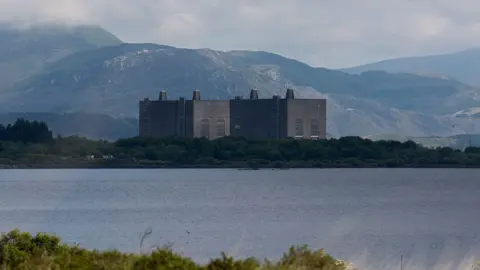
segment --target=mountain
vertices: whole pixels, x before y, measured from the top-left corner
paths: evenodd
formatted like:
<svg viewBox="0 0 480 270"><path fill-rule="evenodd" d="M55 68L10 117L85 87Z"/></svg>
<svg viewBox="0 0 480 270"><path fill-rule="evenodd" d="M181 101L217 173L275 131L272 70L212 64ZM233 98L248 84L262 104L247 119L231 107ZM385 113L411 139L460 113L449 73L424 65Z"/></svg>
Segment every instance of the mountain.
<svg viewBox="0 0 480 270"><path fill-rule="evenodd" d="M314 68L304 63L267 52L235 51L224 52L207 49L185 49L153 44L120 44L71 54L47 66L40 72L20 82L0 95L0 109L4 112L50 112L59 113L85 111L110 115L114 117L136 117L138 112L138 101L146 97L156 98L160 89L167 89L170 100L183 96L190 98L193 89L201 89L202 98L230 98L237 95L246 95L253 86L258 89L262 97L269 97L274 94L283 94L287 86L296 89L296 97L328 97L328 132L334 136L357 135L361 136L382 133L396 133L410 136L451 135L465 132L470 120L464 117L457 117L455 113L480 106L480 90L452 79L422 76L410 74L392 74L384 72L368 72L357 75L321 68Z"/></svg>
<svg viewBox="0 0 480 270"><path fill-rule="evenodd" d="M6 114L0 114L0 124L4 125L13 124L17 119L21 118L32 121L41 121L46 123L52 131L54 135L69 136L76 136L85 137L93 139L116 140L122 138L128 138L136 136L138 131L138 120L134 118L129 118L117 119L107 115L88 113L64 113L60 114L52 113L10 113Z"/></svg>
<svg viewBox="0 0 480 270"><path fill-rule="evenodd" d="M448 54L426 56L402 58L387 60L349 68L343 69L342 71L353 74L359 74L366 71L379 70L394 73L410 73L421 74L430 76L445 77L450 77L455 78L463 82L471 85L480 86L480 62L480 48L470 49L459 52Z"/></svg>
<svg viewBox="0 0 480 270"><path fill-rule="evenodd" d="M91 26L69 26L57 24L40 25L20 28L12 25L4 24L0 24L0 91L29 76L41 70L46 66L70 54L81 51L95 49L99 47L122 44L120 40L112 34L99 27Z"/></svg>

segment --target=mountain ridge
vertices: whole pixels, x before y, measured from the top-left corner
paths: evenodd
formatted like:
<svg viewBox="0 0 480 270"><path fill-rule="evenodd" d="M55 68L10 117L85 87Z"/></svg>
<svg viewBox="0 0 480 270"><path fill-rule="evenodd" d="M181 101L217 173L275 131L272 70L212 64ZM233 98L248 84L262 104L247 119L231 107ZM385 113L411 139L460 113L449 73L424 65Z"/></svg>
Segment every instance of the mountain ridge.
<svg viewBox="0 0 480 270"><path fill-rule="evenodd" d="M261 97L269 97L274 94L283 94L287 86L294 88L298 97L328 97L328 132L335 136L356 135L369 135L379 133L399 133L413 136L450 135L456 132L451 125L463 126L465 120L452 117L453 113L472 107L480 107L479 101L470 97L480 96L477 89L453 79L436 78L407 74L391 74L384 72L368 72L358 75L352 75L339 71L313 67L294 59L285 58L276 54L259 51L254 52L241 50L219 51L208 49L189 49L149 43L139 44L124 44L87 50L69 55L46 67L40 72L19 83L0 96L2 111L43 111L55 113L85 111L108 114L114 117L135 117L138 112L137 102L145 97L156 98L160 89L167 89L170 100L182 96L189 98L193 89L201 89L203 98L230 98L236 95L246 95L252 87L259 89Z"/></svg>
<svg viewBox="0 0 480 270"><path fill-rule="evenodd" d="M17 27L13 25L5 24L0 24L0 92L16 83L37 73L45 67L70 54L85 50L97 48L110 45L117 45L123 42L112 34L101 27L83 25L81 26L70 26L58 24L49 24L35 25L27 27Z"/></svg>
<svg viewBox="0 0 480 270"><path fill-rule="evenodd" d="M455 78L458 80L471 85L480 86L480 79L477 75L480 71L480 47L475 47L452 53L405 57L389 59L342 69L338 69L341 71L353 74L359 74L366 71L380 70L392 73L432 73Z"/></svg>

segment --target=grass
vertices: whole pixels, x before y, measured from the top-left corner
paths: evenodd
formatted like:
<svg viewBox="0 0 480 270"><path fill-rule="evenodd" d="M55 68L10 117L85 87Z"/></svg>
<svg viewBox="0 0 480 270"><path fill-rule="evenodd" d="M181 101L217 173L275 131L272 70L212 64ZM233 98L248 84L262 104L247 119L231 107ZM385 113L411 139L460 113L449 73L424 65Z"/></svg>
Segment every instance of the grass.
<svg viewBox="0 0 480 270"><path fill-rule="evenodd" d="M103 269L162 270L243 270L289 270L298 269L341 270L350 269L348 264L329 255L323 250L311 250L306 246L290 248L279 261L275 262L267 260L263 261L254 258L240 259L235 259L222 253L220 257L212 259L206 264L202 265L198 264L191 259L177 254L167 247L157 249L147 254L139 254L123 253L115 250L107 251L88 250L80 247L63 244L59 238L55 236L41 233L35 235L17 230L13 230L7 233L3 233L0 239L0 270L24 270L37 269L41 270L60 269L88 269L99 270Z"/></svg>

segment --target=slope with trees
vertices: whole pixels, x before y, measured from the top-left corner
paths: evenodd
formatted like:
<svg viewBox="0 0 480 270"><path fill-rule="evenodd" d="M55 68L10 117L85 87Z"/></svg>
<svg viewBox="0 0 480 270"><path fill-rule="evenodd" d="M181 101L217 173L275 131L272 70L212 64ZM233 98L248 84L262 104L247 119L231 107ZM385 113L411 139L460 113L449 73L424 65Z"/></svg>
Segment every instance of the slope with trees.
<svg viewBox="0 0 480 270"><path fill-rule="evenodd" d="M2 128L0 147L0 162L3 166L68 168L81 167L114 167L119 168L142 167L150 168L171 167L227 167L240 168L249 167L254 168L325 167L480 167L480 156L478 148L470 147L462 151L444 147L432 149L423 147L411 141L402 142L394 141L373 141L356 137L343 137L339 139L319 140L297 140L293 139L273 140L250 140L243 138L226 137L211 141L203 138L139 138L122 139L115 142L95 141L77 137L62 137L52 138L51 132L44 123L26 121L20 118L15 124Z"/></svg>
<svg viewBox="0 0 480 270"><path fill-rule="evenodd" d="M0 124L6 125L15 123L18 118L20 118L31 121L45 122L50 128L54 136L60 135L63 136L78 136L96 140L104 139L105 140L114 141L123 138L127 138L136 136L138 132L138 120L134 118L114 118L108 115L76 112L78 113L14 113L0 114Z"/></svg>

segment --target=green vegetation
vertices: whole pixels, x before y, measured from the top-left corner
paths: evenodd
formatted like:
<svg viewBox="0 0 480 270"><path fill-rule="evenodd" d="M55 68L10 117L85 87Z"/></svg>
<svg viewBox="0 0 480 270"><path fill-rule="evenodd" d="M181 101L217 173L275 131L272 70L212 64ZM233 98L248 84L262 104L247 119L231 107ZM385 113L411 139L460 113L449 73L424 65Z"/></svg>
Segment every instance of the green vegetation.
<svg viewBox="0 0 480 270"><path fill-rule="evenodd" d="M52 113L48 112L40 113L27 113L12 113L0 114L0 124L6 125L10 124L14 124L16 120L20 118L31 121L38 121L45 122L52 131L55 136L59 134L67 136L77 135L95 140L104 139L113 141L122 138L127 138L136 136L138 129L138 120L134 118L116 118L103 114L85 113L81 112L65 113Z"/></svg>
<svg viewBox="0 0 480 270"><path fill-rule="evenodd" d="M168 248L158 249L149 254L128 254L117 251L105 251L87 250L79 247L62 244L58 237L40 233L34 236L28 233L23 233L18 230L14 230L8 233L4 233L0 239L0 269L10 270L23 269L101 269L129 269L140 270L144 269L179 270L252 270L256 269L275 270L311 269L328 270L346 270L349 264L333 258L322 250L313 251L305 247L293 247L277 262L268 261L262 262L254 258L240 259L235 259L222 253L221 257L210 260L206 265L199 265L192 260L177 254Z"/></svg>
<svg viewBox="0 0 480 270"><path fill-rule="evenodd" d="M384 140L392 140L396 141L405 142L411 140L417 143L426 147L432 148L441 147L450 147L456 149L463 149L470 146L480 147L480 134L459 134L451 136L445 137L434 136L424 137L414 137L404 136L396 134L378 134L364 137L373 141Z"/></svg>
<svg viewBox="0 0 480 270"><path fill-rule="evenodd" d="M267 168L312 167L320 168L331 167L480 167L480 148L466 148L463 152L446 147L432 149L423 147L411 141L402 142L394 141L373 141L356 137L344 137L339 139L319 140L296 140L292 139L276 140L250 140L243 138L224 137L216 140L179 138L172 137L159 139L139 137L119 140L115 142L89 140L77 137L52 138L44 123L31 122L20 119L14 125L3 127L1 139L0 144L0 163L5 167L73 168L78 167L92 168L167 167L198 167Z"/></svg>
<svg viewBox="0 0 480 270"><path fill-rule="evenodd" d="M18 141L24 143L47 143L52 141L52 133L49 129L45 123L33 121L34 122L27 121L22 119L18 119L13 125L7 125L6 127L0 124L0 141Z"/></svg>

